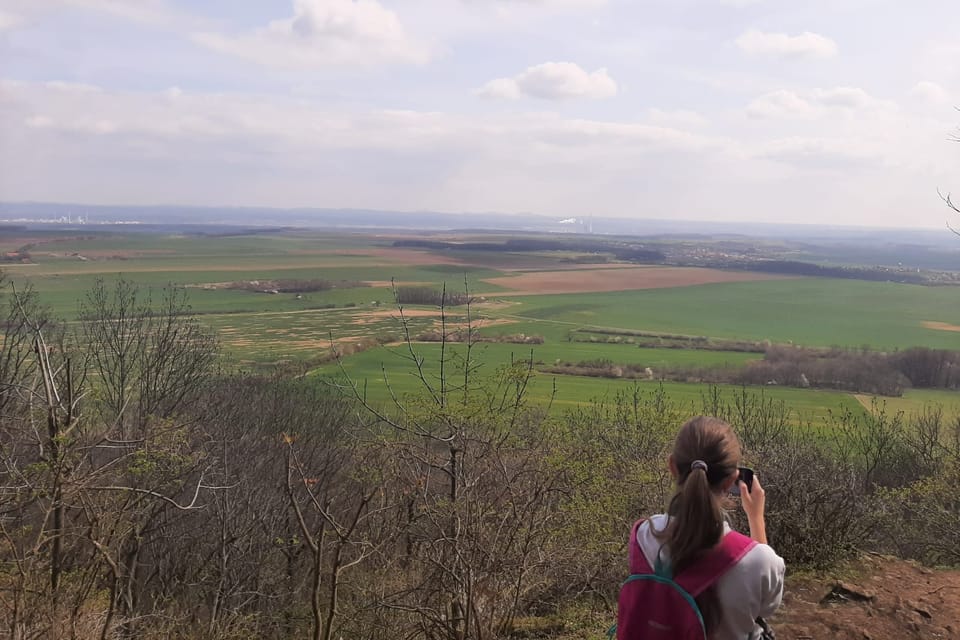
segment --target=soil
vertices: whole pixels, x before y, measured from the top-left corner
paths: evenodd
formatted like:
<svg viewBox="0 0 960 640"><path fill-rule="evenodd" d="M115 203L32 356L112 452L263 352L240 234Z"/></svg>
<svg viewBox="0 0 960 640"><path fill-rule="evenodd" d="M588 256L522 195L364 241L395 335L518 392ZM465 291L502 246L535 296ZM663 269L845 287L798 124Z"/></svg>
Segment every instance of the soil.
<svg viewBox="0 0 960 640"><path fill-rule="evenodd" d="M802 576L789 579L782 606L771 622L779 640L856 640L960 638L960 571L935 570L885 556L868 555L856 564L854 576Z"/></svg>
<svg viewBox="0 0 960 640"><path fill-rule="evenodd" d="M921 323L923 327L930 329L937 330L955 332L960 332L960 326L938 321L925 321Z"/></svg>
<svg viewBox="0 0 960 640"><path fill-rule="evenodd" d="M348 257L356 257L363 258L372 257L377 259L371 264L378 266L382 265L386 258L390 263L412 266L444 264L460 264L459 260L450 256L440 255L424 250L386 247L378 248L364 248L327 251L322 255L338 255Z"/></svg>
<svg viewBox="0 0 960 640"><path fill-rule="evenodd" d="M392 287L423 286L433 287L435 283L431 282L417 281L400 281L378 280L366 280L368 281L363 281L366 286L373 288L384 288L391 289Z"/></svg>
<svg viewBox="0 0 960 640"><path fill-rule="evenodd" d="M779 640L903 640L960 639L960 570L936 570L891 557L869 554L861 559L833 570L815 574L789 575L789 568L783 603L769 622ZM554 640L594 640L602 638L613 617L609 612L595 612L589 618L574 619L570 616L524 619L514 638L550 638Z"/></svg>
<svg viewBox="0 0 960 640"><path fill-rule="evenodd" d="M78 252L47 252L46 255L57 257L77 257L81 256L90 259L127 259L141 257L164 256L177 254L175 250L163 249L140 249L134 250L112 249L105 249L101 250L85 250Z"/></svg>
<svg viewBox="0 0 960 640"><path fill-rule="evenodd" d="M737 272L703 268L642 266L638 267L596 269L584 268L573 271L567 270L554 271L526 272L519 275L486 279L481 282L501 286L512 291L477 294L493 297L634 290L688 286L717 283L783 279L789 277L747 272Z"/></svg>

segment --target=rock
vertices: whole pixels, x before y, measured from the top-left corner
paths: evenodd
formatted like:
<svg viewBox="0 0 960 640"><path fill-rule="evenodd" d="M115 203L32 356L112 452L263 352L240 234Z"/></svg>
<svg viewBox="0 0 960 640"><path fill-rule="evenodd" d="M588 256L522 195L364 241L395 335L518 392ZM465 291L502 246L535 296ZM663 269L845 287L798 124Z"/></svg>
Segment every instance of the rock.
<svg viewBox="0 0 960 640"><path fill-rule="evenodd" d="M853 602L873 602L877 596L873 593L843 582L836 582L829 592L820 600L821 604Z"/></svg>
<svg viewBox="0 0 960 640"><path fill-rule="evenodd" d="M926 619L932 619L932 614L927 609L920 606L915 605L912 610L921 616Z"/></svg>

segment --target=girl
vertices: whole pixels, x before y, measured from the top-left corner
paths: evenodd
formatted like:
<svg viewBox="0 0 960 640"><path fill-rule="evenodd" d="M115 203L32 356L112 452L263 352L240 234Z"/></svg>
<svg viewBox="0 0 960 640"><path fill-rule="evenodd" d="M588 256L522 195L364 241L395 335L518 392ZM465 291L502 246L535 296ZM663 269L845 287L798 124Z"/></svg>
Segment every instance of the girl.
<svg viewBox="0 0 960 640"><path fill-rule="evenodd" d="M731 487L737 482L741 451L738 439L728 424L716 418L699 416L682 425L669 460L669 468L677 484L677 489L665 514L656 515L643 522L637 530L637 543L650 566L669 565L675 575L696 564L705 552L717 546L730 529L725 520L722 506ZM764 516L765 491L755 476L750 487L739 481L742 506L749 522L750 536L757 543L696 599L710 640L755 640L774 637L761 618L772 614L781 603L785 567L784 562L767 543Z"/></svg>

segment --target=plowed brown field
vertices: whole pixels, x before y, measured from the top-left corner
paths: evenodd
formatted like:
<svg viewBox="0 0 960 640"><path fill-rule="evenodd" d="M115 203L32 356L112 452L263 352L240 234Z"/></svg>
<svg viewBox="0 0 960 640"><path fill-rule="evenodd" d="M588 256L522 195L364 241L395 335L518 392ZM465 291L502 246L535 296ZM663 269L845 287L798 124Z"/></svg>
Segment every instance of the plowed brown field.
<svg viewBox="0 0 960 640"><path fill-rule="evenodd" d="M495 297L530 295L601 292L677 287L718 283L786 279L791 277L748 272L723 271L714 269L682 267L658 267L643 266L615 269L590 269L530 272L515 276L509 276L487 279L482 282L506 288L511 291L482 294Z"/></svg>
<svg viewBox="0 0 960 640"><path fill-rule="evenodd" d="M960 326L940 321L925 321L920 324L926 328L936 330L956 332L960 332Z"/></svg>
<svg viewBox="0 0 960 640"><path fill-rule="evenodd" d="M459 260L449 256L422 250L386 247L376 247L378 248L346 249L321 252L325 255L338 255L365 258L370 257L375 258L375 264L379 265L384 263L414 266L444 264L460 264Z"/></svg>

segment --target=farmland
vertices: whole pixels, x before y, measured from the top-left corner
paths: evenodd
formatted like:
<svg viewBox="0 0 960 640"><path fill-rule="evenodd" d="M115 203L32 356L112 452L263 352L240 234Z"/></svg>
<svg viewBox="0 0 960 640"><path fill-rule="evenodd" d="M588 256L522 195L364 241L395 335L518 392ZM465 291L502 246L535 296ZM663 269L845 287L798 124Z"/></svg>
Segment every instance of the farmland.
<svg viewBox="0 0 960 640"><path fill-rule="evenodd" d="M956 288L766 274L754 272L594 261L596 257L569 251L492 252L401 248L392 244L405 234L284 230L207 234L186 230L111 230L9 232L0 235L3 251L28 253L30 259L5 263L3 270L19 287L30 282L55 314L69 322L77 319L80 297L96 280L123 277L150 288L185 287L193 311L220 336L228 364L260 368L299 362L318 377L346 374L358 381L367 380L367 392L375 401L417 390L401 341L437 331L442 320L448 329L465 326L467 309L429 307L406 305L404 328L395 304L393 286L424 286L471 292L470 323L482 340L471 355L486 373L513 359L531 359L538 370L559 363L599 362L650 368L653 379L632 380L538 373L531 397L560 409L611 395L634 384L648 390L657 385L656 372L669 367L741 367L763 353L696 347L731 340L819 347L838 346L887 351L915 346L949 349L959 343L955 325L960 324L960 292ZM838 409L867 410L854 394L835 391L770 387L764 393L787 403L808 418L819 420ZM927 404L941 404L954 413L953 392L912 389L888 402L893 410L917 411ZM298 293L274 293L256 290L259 282L322 280L333 284L330 289ZM664 387L673 400L695 407L705 386L669 382ZM436 343L415 344L415 350L425 358L427 375L434 376L441 346ZM667 335L698 338L684 348L659 337ZM329 360L333 346L345 356L341 365ZM462 345L448 346L448 355L462 352ZM382 380L386 369L390 388Z"/></svg>

